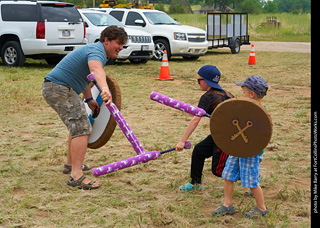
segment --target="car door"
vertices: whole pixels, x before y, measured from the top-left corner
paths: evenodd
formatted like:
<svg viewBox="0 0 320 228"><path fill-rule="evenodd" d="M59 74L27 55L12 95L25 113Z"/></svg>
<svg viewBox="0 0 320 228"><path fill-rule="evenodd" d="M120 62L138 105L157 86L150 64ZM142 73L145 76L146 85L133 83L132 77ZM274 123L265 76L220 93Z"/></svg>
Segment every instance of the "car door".
<svg viewBox="0 0 320 228"><path fill-rule="evenodd" d="M49 45L74 44L80 44L84 42L85 31L84 30L84 24L82 18L80 14L77 10L72 4L60 3L41 3L42 18L45 23L45 32L46 30L45 38Z"/></svg>

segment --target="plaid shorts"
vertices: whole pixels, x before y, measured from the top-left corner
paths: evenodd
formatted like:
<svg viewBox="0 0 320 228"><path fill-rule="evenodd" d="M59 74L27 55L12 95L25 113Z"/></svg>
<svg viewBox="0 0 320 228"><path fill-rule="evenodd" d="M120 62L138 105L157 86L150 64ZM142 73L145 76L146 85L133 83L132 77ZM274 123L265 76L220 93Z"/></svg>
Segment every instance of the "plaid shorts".
<svg viewBox="0 0 320 228"><path fill-rule="evenodd" d="M43 82L42 94L47 103L55 110L61 119L67 127L72 139L73 138L79 136L86 135L90 135L92 131L92 127L89 120L84 104L80 97L72 88L54 83L55 82Z"/></svg>
<svg viewBox="0 0 320 228"><path fill-rule="evenodd" d="M241 183L244 188L255 188L259 186L259 177L260 163L263 159L263 155L257 155L253 157L246 158L242 158L236 157L230 155L227 160L224 170L222 174L222 178L230 181L237 182L237 180L241 179Z"/></svg>

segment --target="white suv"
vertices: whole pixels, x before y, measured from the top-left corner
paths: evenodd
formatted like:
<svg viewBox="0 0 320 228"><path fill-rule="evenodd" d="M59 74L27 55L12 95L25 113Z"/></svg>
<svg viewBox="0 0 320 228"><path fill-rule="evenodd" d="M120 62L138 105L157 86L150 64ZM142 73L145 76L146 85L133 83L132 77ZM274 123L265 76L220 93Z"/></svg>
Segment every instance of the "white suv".
<svg viewBox="0 0 320 228"><path fill-rule="evenodd" d="M163 51L166 50L168 55L168 60L172 56L181 56L186 59L197 59L208 51L208 43L206 39L206 32L201 29L189 26L181 25L167 14L161 11L156 10L138 9L108 8L101 8L98 10L104 10L116 18L126 26L148 32L152 35L155 46L153 59L158 60L162 60Z"/></svg>
<svg viewBox="0 0 320 228"><path fill-rule="evenodd" d="M8 66L23 66L26 57L35 58L45 58L48 64L56 64L67 54L73 50L87 44L85 36L85 26L80 14L73 4L61 2L38 1L34 0L30 1L22 1L18 0L12 1L8 1L0 0L0 52L3 63Z"/></svg>
<svg viewBox="0 0 320 228"><path fill-rule="evenodd" d="M151 34L146 32L130 28L125 27L116 19L112 16L106 13L92 10L88 9L78 9L85 23L86 27L86 38L88 39L88 43L93 43L99 41L101 31L105 29L106 27L111 25L115 25L123 27L127 33L129 38L127 43L123 46L123 50L119 52L117 60L125 60L129 59L130 63L145 63L153 57L153 49L154 45L152 39ZM115 59L108 58L107 63L109 65L114 63Z"/></svg>

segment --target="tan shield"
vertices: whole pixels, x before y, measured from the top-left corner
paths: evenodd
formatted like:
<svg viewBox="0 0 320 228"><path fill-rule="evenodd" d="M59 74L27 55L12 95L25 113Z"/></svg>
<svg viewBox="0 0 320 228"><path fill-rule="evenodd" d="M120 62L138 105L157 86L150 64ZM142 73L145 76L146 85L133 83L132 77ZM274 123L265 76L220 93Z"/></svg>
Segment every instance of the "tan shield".
<svg viewBox="0 0 320 228"><path fill-rule="evenodd" d="M100 114L95 118L92 117L93 113L86 103L85 104L86 110L88 114L90 121L92 124L93 129L92 133L89 138L88 147L92 149L96 149L101 147L107 143L111 137L117 125L106 106L102 104L100 108ZM112 76L106 75L107 83L109 87L112 98L113 103L117 106L120 111L121 108L121 93L120 88L117 82ZM92 86L91 90L93 98L96 100L99 100L99 92L96 86Z"/></svg>
<svg viewBox="0 0 320 228"><path fill-rule="evenodd" d="M210 118L210 127L211 135L216 144L220 148L226 153L233 156L245 158L254 156L260 153L267 145L271 139L273 126L271 118L266 109L258 102L249 98L242 97L240 98L233 98L219 104L215 109Z"/></svg>

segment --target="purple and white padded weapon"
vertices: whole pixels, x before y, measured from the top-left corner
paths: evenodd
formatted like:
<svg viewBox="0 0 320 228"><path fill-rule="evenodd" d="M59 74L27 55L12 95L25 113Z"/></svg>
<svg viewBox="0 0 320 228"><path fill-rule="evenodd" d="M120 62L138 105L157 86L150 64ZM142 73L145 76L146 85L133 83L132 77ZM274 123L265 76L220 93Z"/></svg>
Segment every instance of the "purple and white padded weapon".
<svg viewBox="0 0 320 228"><path fill-rule="evenodd" d="M145 163L151 160L154 160L161 156L161 154L162 154L175 150L175 148L172 148L167 150L159 152L160 151L153 151L138 155L134 157L129 158L106 165L99 167L95 168L92 170L93 174L93 176L98 176L111 173L115 171L130 167L141 163ZM190 141L186 141L184 148L187 149L191 148L191 144Z"/></svg>
<svg viewBox="0 0 320 228"><path fill-rule="evenodd" d="M201 117L205 116L210 117L210 115L206 113L206 111L200 108L183 102L169 97L153 91L150 95L150 99L152 100L171 107L187 113L191 114L195 116Z"/></svg>
<svg viewBox="0 0 320 228"><path fill-rule="evenodd" d="M114 172L115 171L130 167L141 163L145 163L151 160L153 160L157 158L161 155L159 151L152 151L146 153L140 154L136 156L119 161L109 164L99 167L95 168L92 170L93 174L93 176L98 176Z"/></svg>

